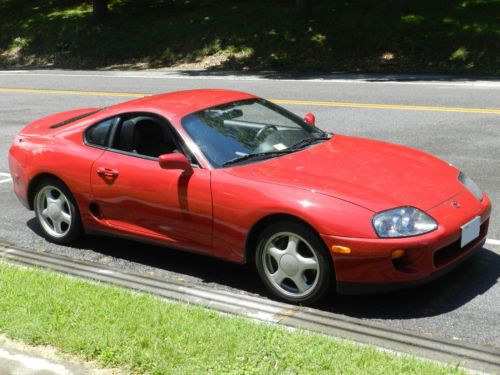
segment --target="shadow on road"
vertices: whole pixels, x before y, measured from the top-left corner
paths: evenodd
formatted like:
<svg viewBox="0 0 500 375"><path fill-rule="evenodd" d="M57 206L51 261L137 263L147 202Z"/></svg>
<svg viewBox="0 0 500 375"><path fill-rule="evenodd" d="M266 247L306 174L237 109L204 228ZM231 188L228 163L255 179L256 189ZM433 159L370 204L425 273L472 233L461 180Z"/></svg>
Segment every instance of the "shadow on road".
<svg viewBox="0 0 500 375"><path fill-rule="evenodd" d="M470 82L481 81L498 82L498 77L492 76L475 76L453 75L419 74L385 74L381 73L361 74L339 73L303 73L275 71L256 71L218 70L174 70L175 74L177 74L188 77L200 77L209 76L215 78L223 78L227 76L233 76L241 78L252 78L256 77L265 79L284 80L314 80L341 81L348 80L353 81L382 82ZM173 73L171 72L166 72L165 77Z"/></svg>
<svg viewBox="0 0 500 375"><path fill-rule="evenodd" d="M135 263L154 269L164 270L175 273L180 277L184 275L199 279L204 284L215 284L244 291L253 294L259 294L265 296L265 291L252 267L236 264L197 254L156 246L119 238L101 236L87 235L74 244L73 248L89 250L95 253L85 257L85 259L97 261L104 256ZM38 235L42 237L42 231L34 217L27 222L27 226ZM111 263L110 267L116 267L115 263ZM126 269L134 269L131 264Z"/></svg>
<svg viewBox="0 0 500 375"><path fill-rule="evenodd" d="M358 296L337 296L335 301L325 301L317 308L358 318L385 319L409 319L435 316L450 312L461 307L486 292L495 285L500 277L500 256L494 252L482 247L476 254L463 264L448 274L430 283L413 288L385 294Z"/></svg>
<svg viewBox="0 0 500 375"><path fill-rule="evenodd" d="M468 303L476 297L485 293L500 280L500 255L482 247L473 257L453 271L431 283L414 288L384 294L355 296L342 296L333 294L315 307L322 310L358 318L379 319L411 319L435 316L450 312ZM201 284L209 287L215 284L224 288L233 288L252 294L266 296L266 293L253 267L235 264L204 256L117 238L94 236L85 236L74 248L91 251L90 258L97 260L103 257L114 257L120 262L131 262L151 268L157 274L163 270L178 274L173 278L187 276L200 280ZM42 235L35 218L27 221L27 226L36 233ZM129 263L126 268L134 269ZM112 268L119 264L111 263Z"/></svg>

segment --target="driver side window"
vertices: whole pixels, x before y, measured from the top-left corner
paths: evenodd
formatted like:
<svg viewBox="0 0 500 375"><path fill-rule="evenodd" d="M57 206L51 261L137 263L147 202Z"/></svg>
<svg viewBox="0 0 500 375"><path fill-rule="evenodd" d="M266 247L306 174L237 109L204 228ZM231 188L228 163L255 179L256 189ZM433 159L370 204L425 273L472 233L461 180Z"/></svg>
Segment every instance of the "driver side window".
<svg viewBox="0 0 500 375"><path fill-rule="evenodd" d="M158 119L148 116L140 115L128 118L124 118L118 126L112 145L113 149L148 157L157 158L161 155L175 152L179 152L177 145L169 131L165 127Z"/></svg>

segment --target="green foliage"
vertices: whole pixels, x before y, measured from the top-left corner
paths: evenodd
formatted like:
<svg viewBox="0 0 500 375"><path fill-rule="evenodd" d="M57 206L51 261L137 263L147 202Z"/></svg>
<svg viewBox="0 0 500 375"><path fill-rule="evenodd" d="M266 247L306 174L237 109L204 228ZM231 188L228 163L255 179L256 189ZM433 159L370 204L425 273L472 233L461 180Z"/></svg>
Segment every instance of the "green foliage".
<svg viewBox="0 0 500 375"><path fill-rule="evenodd" d="M96 360L103 366L116 366L135 373L164 374L298 374L462 374L460 369L402 355L396 355L315 334L298 331L291 331L275 325L260 324L241 318L224 316L210 310L178 303L169 303L148 295L134 293L115 287L101 285L40 270L16 267L0 262L0 330L12 338L22 340L32 344L51 344L65 352L74 353L85 359Z"/></svg>
<svg viewBox="0 0 500 375"><path fill-rule="evenodd" d="M103 25L97 25L92 15L91 3L66 0L34 1L0 0L0 61L9 66L29 66L46 65L77 68L91 68L122 64L152 67L174 66L189 67L193 64L214 69L266 69L384 72L414 72L499 74L500 38L500 0L462 0L410 1L410 12L402 17L395 8L396 1L344 1L314 0L314 13L310 20L302 20L296 14L293 2L288 1L240 0L110 0L110 19ZM28 41L21 49L15 42L16 37ZM457 58L455 52L461 48L468 53Z"/></svg>

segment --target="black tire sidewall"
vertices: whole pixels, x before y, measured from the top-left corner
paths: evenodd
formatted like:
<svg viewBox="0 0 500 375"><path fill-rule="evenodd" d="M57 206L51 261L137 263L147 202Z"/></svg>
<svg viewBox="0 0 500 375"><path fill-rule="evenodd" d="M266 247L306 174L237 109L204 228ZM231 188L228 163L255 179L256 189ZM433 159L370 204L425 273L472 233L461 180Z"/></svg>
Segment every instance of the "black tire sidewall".
<svg viewBox="0 0 500 375"><path fill-rule="evenodd" d="M269 292L275 297L285 302L298 304L309 305L319 301L330 289L333 272L333 264L326 250L326 246L316 232L304 225L293 221L280 221L270 225L262 231L258 238L255 256L255 264L259 275ZM269 238L279 232L289 232L297 234L306 240L311 246L318 260L320 278L313 292L301 297L294 297L281 293L268 279L264 269L264 265L262 259L264 247Z"/></svg>
<svg viewBox="0 0 500 375"><path fill-rule="evenodd" d="M81 235L81 221L79 209L71 192L65 184L56 178L45 178L37 184L36 191L34 198L34 209L39 226L44 236L48 241L60 244L67 244L75 241ZM47 186L52 186L60 190L64 194L68 201L69 208L71 213L71 220L70 229L67 234L61 237L54 237L45 231L44 227L41 224L41 220L37 205L38 195L41 189Z"/></svg>

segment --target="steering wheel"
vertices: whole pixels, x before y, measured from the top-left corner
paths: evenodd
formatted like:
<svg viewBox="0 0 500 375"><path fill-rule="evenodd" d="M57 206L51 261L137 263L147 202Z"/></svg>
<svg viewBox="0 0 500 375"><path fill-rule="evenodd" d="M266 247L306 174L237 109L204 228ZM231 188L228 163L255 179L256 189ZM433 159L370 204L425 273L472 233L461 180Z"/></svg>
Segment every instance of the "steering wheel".
<svg viewBox="0 0 500 375"><path fill-rule="evenodd" d="M264 134L270 130L277 131L278 131L278 128L274 125L265 125L264 127L257 132L256 137L257 139L261 139L261 138L263 135Z"/></svg>

